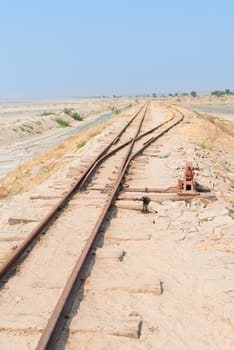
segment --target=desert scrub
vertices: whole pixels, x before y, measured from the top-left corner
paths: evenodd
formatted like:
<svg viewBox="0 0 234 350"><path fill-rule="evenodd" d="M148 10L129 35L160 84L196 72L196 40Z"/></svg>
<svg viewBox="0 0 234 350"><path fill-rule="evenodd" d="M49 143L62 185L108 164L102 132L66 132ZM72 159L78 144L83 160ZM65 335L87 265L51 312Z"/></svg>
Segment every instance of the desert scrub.
<svg viewBox="0 0 234 350"><path fill-rule="evenodd" d="M82 131L76 135L71 136L61 144L55 146L33 158L28 160L24 164L13 170L0 180L0 190L3 186L5 188L8 194L6 196L10 196L27 191L42 183L57 171L63 167L68 163L68 159L63 156L76 150L77 150L77 145L86 143L93 137L100 134L104 128L110 125L117 120L118 116L113 116L113 117L95 126ZM44 166L48 167L48 162L50 168L45 173L39 169ZM40 171L40 177L38 175Z"/></svg>
<svg viewBox="0 0 234 350"><path fill-rule="evenodd" d="M75 112L74 111L73 109L65 108L64 108L63 112L75 120L80 121L84 120L83 119L79 113Z"/></svg>
<svg viewBox="0 0 234 350"><path fill-rule="evenodd" d="M83 119L79 113L75 112L73 112L71 116L72 118L78 121L82 121Z"/></svg>
<svg viewBox="0 0 234 350"><path fill-rule="evenodd" d="M71 116L72 112L73 114L73 109L68 108L64 108L63 112L68 115Z"/></svg>
<svg viewBox="0 0 234 350"><path fill-rule="evenodd" d="M23 127L26 128L33 130L33 126L32 126L28 124L23 124Z"/></svg>
<svg viewBox="0 0 234 350"><path fill-rule="evenodd" d="M86 141L82 141L76 145L77 149L79 149L83 147L86 143Z"/></svg>
<svg viewBox="0 0 234 350"><path fill-rule="evenodd" d="M120 110L116 107L112 107L112 112L116 114L119 114L120 112Z"/></svg>
<svg viewBox="0 0 234 350"><path fill-rule="evenodd" d="M56 118L55 121L62 127L70 127L71 126L70 123L65 120L64 120L60 118Z"/></svg>
<svg viewBox="0 0 234 350"><path fill-rule="evenodd" d="M56 115L56 113L49 111L44 111L46 112L42 112L41 115L42 116Z"/></svg>

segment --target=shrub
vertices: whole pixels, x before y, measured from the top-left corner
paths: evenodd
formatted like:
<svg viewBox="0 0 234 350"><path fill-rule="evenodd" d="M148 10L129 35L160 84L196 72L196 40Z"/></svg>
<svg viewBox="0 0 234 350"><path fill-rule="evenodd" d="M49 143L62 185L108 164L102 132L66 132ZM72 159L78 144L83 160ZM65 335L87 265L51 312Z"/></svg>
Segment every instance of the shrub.
<svg viewBox="0 0 234 350"><path fill-rule="evenodd" d="M83 119L79 113L73 111L73 109L65 108L64 108L63 112L72 118L78 121L82 121Z"/></svg>
<svg viewBox="0 0 234 350"><path fill-rule="evenodd" d="M55 121L62 127L70 127L70 123L60 118L56 118Z"/></svg>
<svg viewBox="0 0 234 350"><path fill-rule="evenodd" d="M78 121L82 121L83 120L83 116L82 118L81 115L79 113L75 112L73 112L71 116L72 118Z"/></svg>
<svg viewBox="0 0 234 350"><path fill-rule="evenodd" d="M56 113L49 111L44 111L46 112L42 112L41 115L42 116L56 115Z"/></svg>
<svg viewBox="0 0 234 350"><path fill-rule="evenodd" d="M86 141L81 141L81 142L77 144L77 149L79 149L83 147L86 143Z"/></svg>
<svg viewBox="0 0 234 350"><path fill-rule="evenodd" d="M116 107L112 107L112 112L116 114L119 114L120 112L120 110Z"/></svg>
<svg viewBox="0 0 234 350"><path fill-rule="evenodd" d="M73 114L73 109L68 108L64 108L63 112L68 115L71 116L72 112Z"/></svg>

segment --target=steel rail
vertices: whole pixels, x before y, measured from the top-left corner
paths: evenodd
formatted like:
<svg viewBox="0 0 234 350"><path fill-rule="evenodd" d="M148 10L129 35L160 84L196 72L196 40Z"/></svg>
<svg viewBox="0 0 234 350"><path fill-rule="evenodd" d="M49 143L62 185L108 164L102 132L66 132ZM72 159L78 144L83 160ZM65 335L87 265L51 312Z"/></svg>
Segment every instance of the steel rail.
<svg viewBox="0 0 234 350"><path fill-rule="evenodd" d="M99 165L106 159L117 152L122 149L128 145L132 142L132 139L118 146L98 159L97 161L89 171L86 175L79 187L80 187L80 191L82 189L88 179L92 174L98 165ZM171 117L171 118L159 125L137 136L136 141L137 141L144 137L160 128L168 123L176 117L174 116Z"/></svg>
<svg viewBox="0 0 234 350"><path fill-rule="evenodd" d="M73 185L69 190L52 208L38 225L33 229L29 235L14 251L8 258L0 267L0 283L2 283L6 275L10 273L15 264L26 251L27 249L36 239L47 227L50 222L54 219L58 210L62 208L67 202L67 201L71 199L75 192L79 189L80 185L84 183L84 180L87 176L91 169L94 170L98 165L98 160L115 144L122 134L126 131L129 126L146 106L145 104L139 108L139 109L130 120L121 130L118 134L105 148L91 163L86 170Z"/></svg>
<svg viewBox="0 0 234 350"><path fill-rule="evenodd" d="M68 299L77 280L79 274L90 250L99 231L104 221L118 191L121 182L124 176L125 172L125 168L126 160L130 158L130 154L132 150L135 140L139 133L146 115L147 107L141 119L135 135L121 165L119 173L113 187L111 194L108 199L88 239L67 282L59 299L51 315L45 328L42 333L39 341L37 346L35 350L43 350L47 349L50 341L64 308L65 304Z"/></svg>
<svg viewBox="0 0 234 350"><path fill-rule="evenodd" d="M81 281L79 278L80 273L90 251L96 238L111 207L115 199L128 168L131 161L153 142L156 140L182 121L184 117L181 118L163 131L158 135L152 139L152 138L139 150L131 155L137 136L137 132L130 146L120 168L120 171L116 180L110 196L100 215L80 256L71 274L55 307L42 333L36 348L35 350L49 350L50 342L63 311L66 304L69 298L76 282L79 288ZM142 119L144 120L145 116L145 112ZM141 126L143 122L139 125Z"/></svg>

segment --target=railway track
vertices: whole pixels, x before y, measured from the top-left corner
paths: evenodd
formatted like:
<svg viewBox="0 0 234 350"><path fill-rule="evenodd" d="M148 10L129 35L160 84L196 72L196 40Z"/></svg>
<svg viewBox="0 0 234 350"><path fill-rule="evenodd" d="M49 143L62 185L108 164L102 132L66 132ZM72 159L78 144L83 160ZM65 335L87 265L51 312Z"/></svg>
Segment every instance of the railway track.
<svg viewBox="0 0 234 350"><path fill-rule="evenodd" d="M143 105L126 124L107 146L104 149L90 164L87 168L85 172L76 180L74 184L67 192L46 215L39 223L31 233L14 251L0 266L0 284L6 280L6 278L11 272L14 268L16 264L24 255L26 251L30 252L32 243L35 243L40 236L46 229L49 224L55 219L59 212L69 201L72 197L85 183L94 170L97 168L101 161L109 156L108 153L104 158L104 155L120 141L120 139L139 114L145 107L145 105Z"/></svg>
<svg viewBox="0 0 234 350"><path fill-rule="evenodd" d="M30 329L30 348L43 349L49 349L51 340L63 314L64 308L71 295L74 285L79 286L81 279L80 275L94 244L98 234L108 216L109 211L120 189L126 173L132 160L138 156L148 147L159 138L182 121L184 117L178 111L174 111L174 116L161 124L149 128L144 126L147 122L147 113L148 105L144 105L135 115L88 168L74 186L37 227L23 244L11 257L0 270L0 275L3 279L14 268L17 261L21 260L21 265L17 274L4 286L2 297L14 302L8 313L8 317L4 318L0 327L3 333L11 332L13 319L19 315L19 327L16 332L26 332ZM26 260L22 262L21 254L25 252L35 239L46 228L49 234L45 235L43 239L36 244L32 254L28 255ZM46 296L51 302L49 310L47 306L38 307L32 300L40 299L40 303ZM54 217L62 209L63 214L55 221ZM17 293L21 301L17 303L14 299ZM6 311L3 305L0 309L2 315ZM45 259L46 251L52 252ZM40 266L49 267L41 271ZM33 320L30 315L37 315ZM26 311L22 317L22 309Z"/></svg>

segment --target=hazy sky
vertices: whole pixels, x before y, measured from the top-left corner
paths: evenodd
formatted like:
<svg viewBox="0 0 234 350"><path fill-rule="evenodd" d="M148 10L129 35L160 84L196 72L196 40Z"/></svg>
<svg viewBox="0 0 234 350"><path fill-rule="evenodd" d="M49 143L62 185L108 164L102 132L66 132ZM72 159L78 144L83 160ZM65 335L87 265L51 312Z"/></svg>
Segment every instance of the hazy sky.
<svg viewBox="0 0 234 350"><path fill-rule="evenodd" d="M234 88L234 0L96 0L0 0L0 98L55 97L153 93L190 91L194 89L201 92L216 89Z"/></svg>

